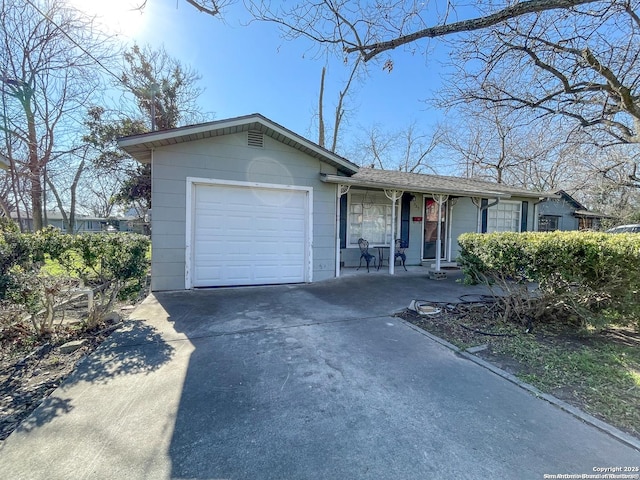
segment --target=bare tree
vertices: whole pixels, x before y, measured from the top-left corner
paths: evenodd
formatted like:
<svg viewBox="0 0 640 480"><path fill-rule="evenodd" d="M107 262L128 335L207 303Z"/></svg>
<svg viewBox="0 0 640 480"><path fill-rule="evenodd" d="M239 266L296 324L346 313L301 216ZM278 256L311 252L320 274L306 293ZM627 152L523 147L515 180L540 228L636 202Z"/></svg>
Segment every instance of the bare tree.
<svg viewBox="0 0 640 480"><path fill-rule="evenodd" d="M43 227L43 208L46 168L63 150L72 150L74 123L84 112L84 106L95 91L99 76L94 74L103 50L103 42L96 38L89 22L59 0L0 0L0 66L0 81L3 121L0 125L4 145L11 147L8 155L12 161L12 173L17 176L26 171L33 227L37 230Z"/></svg>
<svg viewBox="0 0 640 480"><path fill-rule="evenodd" d="M587 179L588 185L584 188L579 188L572 194L588 207L612 216L612 223L622 222L637 223L640 219L640 190L629 186L625 184L628 174L624 160L625 152L618 147L613 147L606 149L593 149L585 156L589 165L590 174ZM607 175L602 175L601 169L606 169ZM616 168L610 168L615 163L620 165Z"/></svg>
<svg viewBox="0 0 640 480"><path fill-rule="evenodd" d="M90 168L88 172L88 181L84 184L79 196L79 204L84 210L97 217L104 218L114 216L118 208L116 201L116 196L122 187L123 181L118 175L114 173L106 174L98 169L92 169Z"/></svg>
<svg viewBox="0 0 640 480"><path fill-rule="evenodd" d="M341 131L341 127L347 111L345 105L345 101L351 91L352 84L357 77L361 64L359 58L351 68L350 73L343 87L338 93L338 100L334 110L332 134L331 135L331 145L327 147L330 151L335 152L338 145L339 135ZM325 89L326 67L322 67L318 106L318 144L323 147L326 147L326 125L324 111L324 97Z"/></svg>
<svg viewBox="0 0 640 480"><path fill-rule="evenodd" d="M81 179L87 165L86 159L89 149L87 144L67 154L64 159L60 159L50 165L56 169L48 168L45 172L45 180L50 192L53 196L58 209L61 213L64 230L71 234L75 233L76 223L76 216L78 204L78 196Z"/></svg>
<svg viewBox="0 0 640 480"><path fill-rule="evenodd" d="M640 78L640 19L637 0L613 0L609 2L590 0L528 0L517 2L481 0L473 5L453 1L401 2L391 1L363 2L356 0L320 0L290 4L256 0L249 0L249 9L257 19L274 22L279 25L287 38L307 38L323 49L334 49L342 55L354 54L366 62L377 57L388 71L393 70L392 50L401 47L428 53L428 38L455 41L454 60L460 71L450 83L449 97L462 102L481 101L516 110L528 110L538 117L563 118L566 130L589 132L591 142L605 146L618 143L631 145L626 183L640 187L636 146L640 141L640 106L637 85Z"/></svg>
<svg viewBox="0 0 640 480"><path fill-rule="evenodd" d="M453 75L455 83L449 81L446 95L453 100L450 104L479 101L510 111L528 112L540 121L549 122L583 142L605 147L613 145L627 145L627 175L623 182L631 186L640 186L640 180L637 174L640 137L640 97L638 90L640 79L640 19L637 14L638 2L616 1L575 8L553 18L547 15L509 21L502 26L458 42L452 62L459 70Z"/></svg>
<svg viewBox="0 0 640 480"><path fill-rule="evenodd" d="M477 99L514 110L531 110L541 117L562 117L594 133L596 141L604 145L612 143L639 143L640 106L636 92L640 77L639 48L640 20L635 12L636 4L624 1L591 5L583 11L577 8L568 14L555 17L545 16L509 22L501 28L476 36L457 52L455 59L461 70L457 76L459 87L452 89L455 98L466 101Z"/></svg>
<svg viewBox="0 0 640 480"><path fill-rule="evenodd" d="M477 177L521 187L542 191L560 189L567 180L569 172L580 168L579 158L572 158L570 154L573 148L572 144L567 143L566 137L551 124L542 124L519 112L510 113L490 104L477 103L466 105L459 109L460 119L457 123L449 125L444 136L444 142L451 153L453 158L457 158L458 172L467 177Z"/></svg>
<svg viewBox="0 0 640 480"><path fill-rule="evenodd" d="M523 161L517 153L519 149L514 145L517 141L515 133L518 126L500 115L500 111L496 108L490 109L466 109L461 112L465 120L454 129L449 129L445 139L449 148L456 152L460 158L459 165L459 170L463 170L464 176L489 179L500 183L504 182L505 172L517 166Z"/></svg>
<svg viewBox="0 0 640 480"><path fill-rule="evenodd" d="M360 164L388 170L397 170L407 172L422 173L428 171L432 173L437 173L438 165L432 155L436 149L441 144L443 132L438 126L431 132L426 133L419 130L415 121L397 131L389 131L380 125L374 125L366 131L366 137L360 139L351 157L360 159Z"/></svg>
<svg viewBox="0 0 640 480"><path fill-rule="evenodd" d="M477 2L472 6L467 3L453 1L399 2L391 0L387 1L367 2L348 0L317 0L295 4L279 3L275 4L267 0L256 0L248 2L248 7L257 19L278 23L289 38L306 37L319 44L337 48L348 54L356 53L367 61L395 48L410 45L422 40L487 29L512 19L547 12L570 10L579 5L594 3L597 0L527 0L516 3L506 1L494 2L486 0ZM458 11L464 11L470 17L460 21ZM191 4L204 4L206 0L186 0Z"/></svg>

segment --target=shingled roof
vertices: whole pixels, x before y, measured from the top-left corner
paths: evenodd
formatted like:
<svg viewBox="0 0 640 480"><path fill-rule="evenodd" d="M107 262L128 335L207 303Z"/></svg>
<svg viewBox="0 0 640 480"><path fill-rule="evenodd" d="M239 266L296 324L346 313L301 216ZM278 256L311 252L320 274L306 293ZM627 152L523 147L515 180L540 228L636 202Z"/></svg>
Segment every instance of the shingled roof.
<svg viewBox="0 0 640 480"><path fill-rule="evenodd" d="M476 179L436 175L412 173L389 170L384 170L369 168L360 168L358 172L349 177L333 175L324 175L323 180L332 183L341 183L347 185L385 189L398 189L406 191L425 193L470 196L477 196L493 198L508 198L512 196L538 198L555 197L555 194L539 192L513 187L507 185Z"/></svg>

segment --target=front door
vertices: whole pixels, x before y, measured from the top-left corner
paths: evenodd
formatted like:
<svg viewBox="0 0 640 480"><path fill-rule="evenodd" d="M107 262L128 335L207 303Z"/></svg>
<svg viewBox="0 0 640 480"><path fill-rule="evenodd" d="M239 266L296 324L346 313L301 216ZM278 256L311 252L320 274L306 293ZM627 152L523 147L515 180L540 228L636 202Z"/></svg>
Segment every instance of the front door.
<svg viewBox="0 0 640 480"><path fill-rule="evenodd" d="M438 203L432 198L425 198L424 222L423 259L428 260L436 260L436 250L438 230ZM446 258L446 238L447 210L448 202L442 203L440 227L441 260Z"/></svg>

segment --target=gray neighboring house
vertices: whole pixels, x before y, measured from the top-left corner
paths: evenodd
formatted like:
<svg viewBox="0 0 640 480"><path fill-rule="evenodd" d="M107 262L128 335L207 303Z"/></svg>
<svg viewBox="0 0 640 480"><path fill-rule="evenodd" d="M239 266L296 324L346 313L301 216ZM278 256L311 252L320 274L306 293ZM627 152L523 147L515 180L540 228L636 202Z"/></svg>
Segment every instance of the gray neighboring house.
<svg viewBox="0 0 640 480"><path fill-rule="evenodd" d="M73 233L92 233L108 231L112 228L121 232L133 232L137 222L135 217L126 216L120 217L99 217L81 214L76 214L73 230ZM47 213L47 225L56 227L63 231L67 231L62 214L57 211Z"/></svg>
<svg viewBox="0 0 640 480"><path fill-rule="evenodd" d="M134 217L112 217L106 218L80 214L76 214L73 230L73 232L67 232L66 226L62 214L58 211L47 211L45 217L47 226L51 226L68 233L93 233L109 231L110 227L122 232L133 232L140 233L141 228L138 228L140 224ZM10 213L10 218L20 225L22 231L33 231L33 222L30 214L21 210L19 216L15 210Z"/></svg>
<svg viewBox="0 0 640 480"><path fill-rule="evenodd" d="M367 238L372 254L383 254L389 273L394 273L394 262L387 261L394 251L394 238L407 242L407 265L416 265L455 261L458 252L457 237L464 232L518 231L533 230L537 203L548 195L484 181L363 168L258 114L121 138L119 146L138 161L152 164L152 290L175 290L201 287L313 282L339 276L342 266L358 266L360 257L358 238Z"/></svg>
<svg viewBox="0 0 640 480"><path fill-rule="evenodd" d="M541 202L538 207L537 230L543 232L554 231L558 230L562 231L583 230L600 230L603 219L608 219L613 217L601 213L590 211L566 192L560 189L554 198L548 198Z"/></svg>

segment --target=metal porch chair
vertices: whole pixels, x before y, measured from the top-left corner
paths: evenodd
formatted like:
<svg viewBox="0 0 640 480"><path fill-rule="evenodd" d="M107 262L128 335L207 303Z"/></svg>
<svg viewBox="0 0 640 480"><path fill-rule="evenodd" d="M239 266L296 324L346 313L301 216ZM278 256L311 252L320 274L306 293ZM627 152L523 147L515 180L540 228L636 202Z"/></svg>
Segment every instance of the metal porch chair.
<svg viewBox="0 0 640 480"><path fill-rule="evenodd" d="M405 263L406 259L406 250L408 247L408 242L404 241L401 239L396 239L395 244L394 263L399 258L400 258L403 268L407 271Z"/></svg>
<svg viewBox="0 0 640 480"><path fill-rule="evenodd" d="M368 252L369 242L363 238L359 238L358 243L361 253L359 265L357 270L359 270L362 265L362 260L364 257L366 264L368 273L370 271L369 268L371 260L373 260L374 266L375 268L376 264L376 257Z"/></svg>

